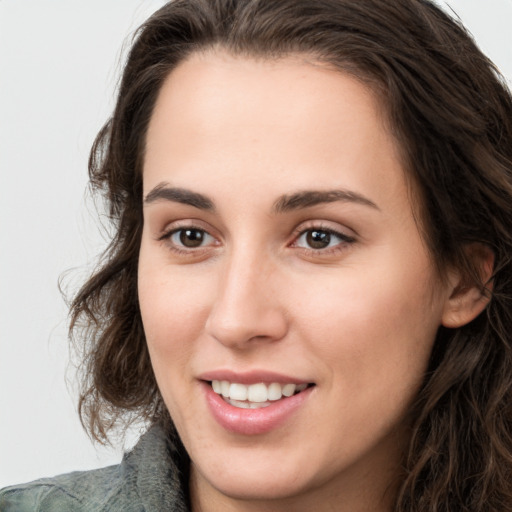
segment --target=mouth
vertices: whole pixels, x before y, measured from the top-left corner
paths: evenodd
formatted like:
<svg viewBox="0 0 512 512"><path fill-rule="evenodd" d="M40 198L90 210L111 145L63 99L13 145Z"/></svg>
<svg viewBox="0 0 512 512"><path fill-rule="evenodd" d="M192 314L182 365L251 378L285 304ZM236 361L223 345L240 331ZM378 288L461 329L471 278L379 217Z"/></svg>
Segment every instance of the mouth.
<svg viewBox="0 0 512 512"><path fill-rule="evenodd" d="M268 384L260 382L248 385L241 383L224 380L210 380L208 383L216 394L222 397L225 402L234 407L242 409L259 409L267 407L283 399L291 397L300 393L313 386L313 383L300 383L302 384L288 383L283 384L276 382Z"/></svg>
<svg viewBox="0 0 512 512"><path fill-rule="evenodd" d="M242 373L235 373L228 370L221 370L203 374L200 379L209 411L218 424L226 431L234 434L243 436L262 435L278 429L306 408L316 384L275 373L261 370Z"/></svg>

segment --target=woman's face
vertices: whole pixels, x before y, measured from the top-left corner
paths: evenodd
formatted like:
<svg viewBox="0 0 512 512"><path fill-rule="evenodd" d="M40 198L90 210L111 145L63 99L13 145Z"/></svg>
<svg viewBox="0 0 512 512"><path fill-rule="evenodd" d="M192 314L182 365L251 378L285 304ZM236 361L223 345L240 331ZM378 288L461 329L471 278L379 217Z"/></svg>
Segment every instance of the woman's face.
<svg viewBox="0 0 512 512"><path fill-rule="evenodd" d="M450 290L439 281L417 226L396 144L387 129L376 97L355 78L296 57L273 61L238 58L214 52L194 55L172 72L162 88L149 126L144 171L144 225L139 264L139 299L148 346L159 389L192 460L192 483L194 494L215 503L233 499L274 499L301 511L294 498L306 508L331 496L334 503L367 500L376 504L397 469L404 438L404 413L419 389Z"/></svg>

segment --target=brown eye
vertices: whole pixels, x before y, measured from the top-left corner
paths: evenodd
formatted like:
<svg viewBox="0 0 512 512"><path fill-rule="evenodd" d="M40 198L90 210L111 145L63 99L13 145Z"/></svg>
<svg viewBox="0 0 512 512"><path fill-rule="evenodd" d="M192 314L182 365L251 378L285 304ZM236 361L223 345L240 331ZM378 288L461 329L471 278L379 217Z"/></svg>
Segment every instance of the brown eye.
<svg viewBox="0 0 512 512"><path fill-rule="evenodd" d="M197 229L183 229L178 232L179 234L179 238L181 245L189 248L193 248L201 246L204 240L205 236L204 231Z"/></svg>
<svg viewBox="0 0 512 512"><path fill-rule="evenodd" d="M317 251L323 253L323 250L330 250L341 249L355 242L354 238L345 234L328 229L315 228L311 228L301 232L297 238L293 245L304 249Z"/></svg>
<svg viewBox="0 0 512 512"><path fill-rule="evenodd" d="M214 241L213 237L205 231L201 229L192 227L188 228L183 228L175 230L171 234L166 236L169 238L173 245L189 249L199 248L210 244Z"/></svg>
<svg viewBox="0 0 512 512"><path fill-rule="evenodd" d="M317 230L311 230L306 233L306 242L309 247L315 249L321 249L325 248L329 246L331 242L331 233L327 231Z"/></svg>

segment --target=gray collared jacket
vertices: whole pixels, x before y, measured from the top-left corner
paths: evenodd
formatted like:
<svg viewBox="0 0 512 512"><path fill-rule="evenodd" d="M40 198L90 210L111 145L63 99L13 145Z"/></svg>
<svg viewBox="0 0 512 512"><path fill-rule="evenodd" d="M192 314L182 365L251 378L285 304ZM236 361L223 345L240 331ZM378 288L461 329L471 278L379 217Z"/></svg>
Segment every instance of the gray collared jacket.
<svg viewBox="0 0 512 512"><path fill-rule="evenodd" d="M177 463L176 451L172 449L162 428L156 424L142 437L132 451L126 454L120 464L90 471L70 473L52 478L46 478L26 484L8 487L0 491L0 512L168 512L188 512L186 492L180 482L180 473Z"/></svg>

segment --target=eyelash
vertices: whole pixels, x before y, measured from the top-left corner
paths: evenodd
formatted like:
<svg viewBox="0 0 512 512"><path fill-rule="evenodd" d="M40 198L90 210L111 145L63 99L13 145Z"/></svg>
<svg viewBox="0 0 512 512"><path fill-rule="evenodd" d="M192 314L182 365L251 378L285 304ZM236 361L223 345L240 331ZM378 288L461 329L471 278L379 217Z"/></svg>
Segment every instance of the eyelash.
<svg viewBox="0 0 512 512"><path fill-rule="evenodd" d="M303 251L304 254L317 256L333 254L345 250L357 240L353 237L320 224L318 225L313 225L305 229L304 228L298 229L293 233L293 240L288 247L296 247ZM178 255L188 255L201 253L211 245L202 246L198 246L194 248L176 244L171 237L187 230L199 232L215 240L215 238L204 228L193 225L182 225L184 226L175 227L167 231L158 238L158 241L167 241L170 249ZM339 242L332 247L320 248L300 247L297 242L304 236L315 231L321 233L338 238Z"/></svg>

